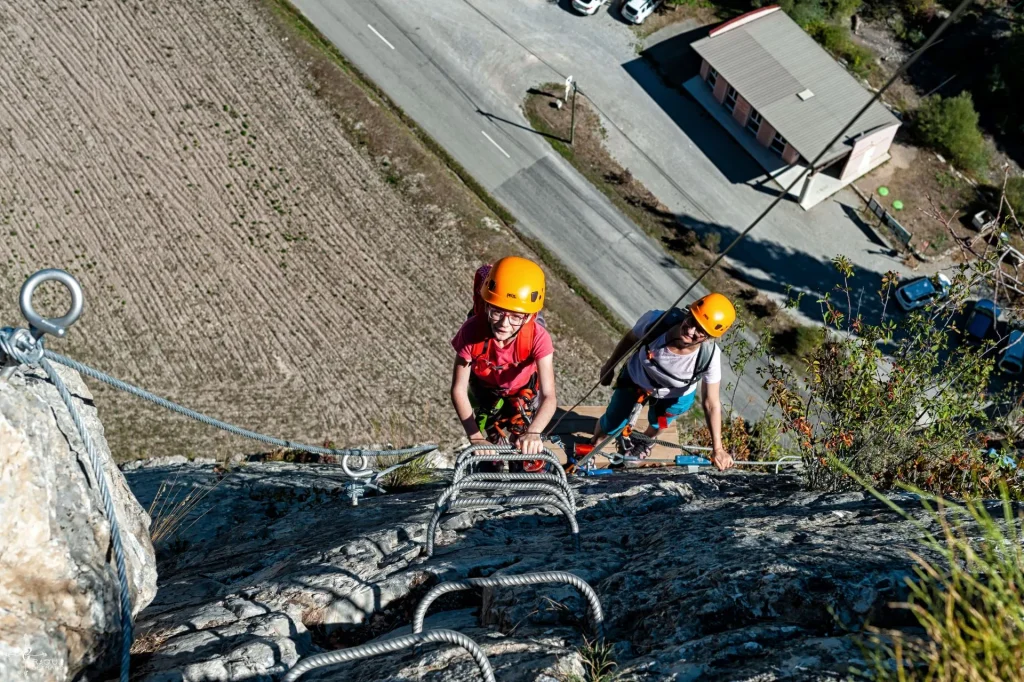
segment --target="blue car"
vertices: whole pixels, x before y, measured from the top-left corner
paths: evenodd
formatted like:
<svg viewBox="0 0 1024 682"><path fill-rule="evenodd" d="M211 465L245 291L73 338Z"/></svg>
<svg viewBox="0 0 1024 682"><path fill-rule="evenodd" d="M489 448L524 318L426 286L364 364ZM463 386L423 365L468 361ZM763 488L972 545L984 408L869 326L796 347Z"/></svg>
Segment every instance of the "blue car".
<svg viewBox="0 0 1024 682"><path fill-rule="evenodd" d="M1000 312L994 301L987 299L977 301L967 320L966 329L969 338L976 341L984 341L995 328Z"/></svg>

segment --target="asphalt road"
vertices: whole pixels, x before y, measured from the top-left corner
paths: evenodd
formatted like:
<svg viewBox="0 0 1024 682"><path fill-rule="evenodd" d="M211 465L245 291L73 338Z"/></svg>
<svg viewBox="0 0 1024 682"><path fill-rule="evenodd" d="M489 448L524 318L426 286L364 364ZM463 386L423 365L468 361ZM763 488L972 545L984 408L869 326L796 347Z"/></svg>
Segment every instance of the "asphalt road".
<svg viewBox="0 0 1024 682"><path fill-rule="evenodd" d="M528 87L554 79L553 69L481 13L470 0L435 0L423 3L394 0L297 0L296 5L339 50L393 99L517 217L519 229L540 240L628 325L648 309L666 307L691 283L693 278L676 264L563 159L528 124L519 107ZM753 421L764 415L768 398L750 365L737 390L734 411ZM737 380L729 368L724 368L723 386ZM688 300L707 293L699 285ZM505 75L499 83L492 76L495 72Z"/></svg>

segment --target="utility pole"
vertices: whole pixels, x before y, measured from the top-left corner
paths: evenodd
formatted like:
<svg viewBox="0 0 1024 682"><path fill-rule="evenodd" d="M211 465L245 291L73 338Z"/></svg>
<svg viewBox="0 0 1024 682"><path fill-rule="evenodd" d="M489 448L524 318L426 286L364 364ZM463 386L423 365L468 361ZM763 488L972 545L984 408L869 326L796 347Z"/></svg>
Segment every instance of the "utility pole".
<svg viewBox="0 0 1024 682"><path fill-rule="evenodd" d="M574 138L575 117L576 105L576 94L577 86L575 81L571 75L566 78L565 85L565 94L564 98L567 104L570 91L572 91L572 108L571 115L570 138L567 142L572 146Z"/></svg>

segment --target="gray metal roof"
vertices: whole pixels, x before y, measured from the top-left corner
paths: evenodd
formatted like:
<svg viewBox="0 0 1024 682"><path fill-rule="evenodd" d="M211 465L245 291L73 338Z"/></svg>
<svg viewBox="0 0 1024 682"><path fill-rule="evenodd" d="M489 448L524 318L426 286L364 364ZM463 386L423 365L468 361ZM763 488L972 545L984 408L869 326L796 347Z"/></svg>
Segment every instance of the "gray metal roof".
<svg viewBox="0 0 1024 682"><path fill-rule="evenodd" d="M815 159L829 142L873 96L787 15L778 10L694 43L693 47L731 85L808 161ZM841 140L823 158L821 163L839 157L850 150L850 140L861 133L897 124L899 120L877 101L866 111ZM814 96L804 102L797 94L809 89Z"/></svg>

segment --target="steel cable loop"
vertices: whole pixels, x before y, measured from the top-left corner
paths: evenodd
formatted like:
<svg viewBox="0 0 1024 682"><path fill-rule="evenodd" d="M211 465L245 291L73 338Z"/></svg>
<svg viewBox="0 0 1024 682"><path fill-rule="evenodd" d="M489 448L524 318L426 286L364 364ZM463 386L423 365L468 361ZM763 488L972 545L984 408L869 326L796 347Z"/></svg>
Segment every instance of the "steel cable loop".
<svg viewBox="0 0 1024 682"><path fill-rule="evenodd" d="M108 519L120 591L119 597L122 638L122 651L120 673L120 682L129 682L130 654L133 638L132 608L123 548L120 535L120 525L117 519L106 475L92 441L69 391L51 363L41 357L39 363L59 393L76 427L88 455L93 475L100 493L105 513Z"/></svg>
<svg viewBox="0 0 1024 682"><path fill-rule="evenodd" d="M530 491L541 492L557 498L575 513L576 509L574 503L568 499L560 488L543 482L492 482L474 481L467 483L464 479L456 484L445 489L435 504L435 508L443 507L449 500L456 501L456 496L460 491L481 490L504 490L526 492Z"/></svg>
<svg viewBox="0 0 1024 682"><path fill-rule="evenodd" d="M299 443L269 436L233 425L190 409L155 395L60 354L47 350L44 353L46 358L75 370L82 374L103 382L117 389L148 401L189 418L236 435L271 445L300 450L314 454L340 456L345 473L355 478L373 476L374 472L368 469L353 471L347 467L347 457L359 457L365 466L367 456L379 457L383 456L422 455L437 449L437 445L433 444L400 449L382 450L348 449L336 449Z"/></svg>
<svg viewBox="0 0 1024 682"><path fill-rule="evenodd" d="M386 654L403 649L429 643L446 643L458 646L466 650L472 657L478 666L485 682L496 682L492 666L483 650L470 638L458 632L444 629L435 629L341 650L322 653L306 658L298 663L282 678L282 682L294 682L306 673L314 669L337 664Z"/></svg>
<svg viewBox="0 0 1024 682"><path fill-rule="evenodd" d="M604 619L602 607L598 596L592 587L580 577L572 573L564 571L548 571L514 575L496 575L484 578L473 578L444 582L435 586L422 598L415 611L412 626L413 633L422 632L425 618L431 604L443 595L450 592L485 587L515 587L547 583L564 583L572 585L582 594L588 605L588 613L592 630L600 639L604 639Z"/></svg>
<svg viewBox="0 0 1024 682"><path fill-rule="evenodd" d="M459 483L474 481L489 481L494 482L517 481L550 483L559 487L568 499L572 501L574 508L576 503L576 491L566 480L554 474L544 473L531 473L477 472L464 475L460 480L449 484L448 489Z"/></svg>
<svg viewBox="0 0 1024 682"><path fill-rule="evenodd" d="M554 507L563 514L567 521L573 541L575 551L580 551L579 529L575 513L558 498L545 495L532 495L530 496L505 496L482 498L466 498L449 502L445 505L435 509L428 523L425 541L424 556L429 559L433 554L434 548L434 538L440 518L447 512L458 509L465 509L484 506L503 506L533 504L546 505Z"/></svg>
<svg viewBox="0 0 1024 682"><path fill-rule="evenodd" d="M534 461L541 460L546 461L554 465L554 471L555 475L567 480L566 475L559 460L554 456L549 454L531 455L526 455L516 452L511 453L496 453L492 455L475 454L456 465L455 472L453 476L453 483L461 479L471 465L495 461Z"/></svg>

